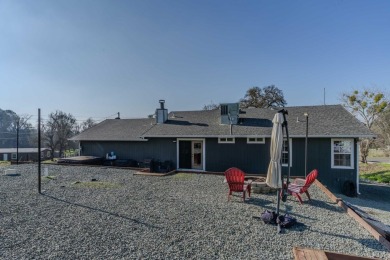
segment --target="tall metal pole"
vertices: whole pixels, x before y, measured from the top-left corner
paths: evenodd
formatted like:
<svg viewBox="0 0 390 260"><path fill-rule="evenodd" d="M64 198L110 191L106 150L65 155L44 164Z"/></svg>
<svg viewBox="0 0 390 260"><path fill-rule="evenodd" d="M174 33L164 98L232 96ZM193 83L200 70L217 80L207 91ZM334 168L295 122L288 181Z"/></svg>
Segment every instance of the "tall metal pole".
<svg viewBox="0 0 390 260"><path fill-rule="evenodd" d="M17 158L16 156L17 163L16 163L18 166L19 158L19 120L21 119L18 119L17 124L17 154L16 152Z"/></svg>
<svg viewBox="0 0 390 260"><path fill-rule="evenodd" d="M39 108L38 111L38 193L41 194L41 112Z"/></svg>
<svg viewBox="0 0 390 260"><path fill-rule="evenodd" d="M287 143L288 157L288 171L286 183L287 187L289 183L290 173L290 164L291 166L290 157L291 153L290 149L289 140L288 123L286 117L287 114L288 116L288 111L283 109L282 112L283 117L284 121L282 125L286 132ZM285 193L283 196L284 202L287 196Z"/></svg>
<svg viewBox="0 0 390 260"><path fill-rule="evenodd" d="M282 189L278 189L277 196L277 209L276 213L278 217L279 215L280 203L281 197L282 195L282 200L284 203L287 199L287 189L289 184L290 172L290 152L289 139L288 124L286 119L286 115L288 115L288 111L284 109L281 110L277 113L282 113L283 119L282 127L282 131L285 130L287 139L288 160L288 171L286 183L284 186L283 175L282 173L282 182L283 184ZM279 233L281 232L281 228L280 223L278 223L277 228L277 232Z"/></svg>
<svg viewBox="0 0 390 260"><path fill-rule="evenodd" d="M326 105L325 98L326 97L325 94L325 87L324 90L324 105Z"/></svg>
<svg viewBox="0 0 390 260"><path fill-rule="evenodd" d="M307 161L308 153L308 120L309 116L308 113L304 113L304 114L306 118L306 128L305 145L305 179L307 176L307 165L308 159Z"/></svg>

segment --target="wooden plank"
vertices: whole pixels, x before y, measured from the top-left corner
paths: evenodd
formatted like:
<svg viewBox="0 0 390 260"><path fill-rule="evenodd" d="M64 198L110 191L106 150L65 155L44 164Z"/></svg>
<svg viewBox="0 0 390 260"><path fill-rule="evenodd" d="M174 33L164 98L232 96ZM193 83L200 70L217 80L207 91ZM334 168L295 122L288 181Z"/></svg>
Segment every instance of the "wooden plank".
<svg viewBox="0 0 390 260"><path fill-rule="evenodd" d="M314 250L315 255L315 259L320 260L327 260L328 258L325 253L324 251L318 250Z"/></svg>
<svg viewBox="0 0 390 260"><path fill-rule="evenodd" d="M338 198L324 186L317 178L314 183L327 195L328 195L328 196L333 202L338 203L341 199L342 198Z"/></svg>
<svg viewBox="0 0 390 260"><path fill-rule="evenodd" d="M326 251L315 249L310 248L294 247L293 249L294 259L297 260L372 260L376 258L371 258L352 255L342 254L334 252Z"/></svg>
<svg viewBox="0 0 390 260"><path fill-rule="evenodd" d="M305 254L306 258L306 259L310 260L314 260L318 259L316 257L315 251L312 249L306 249L308 248L304 249Z"/></svg>
<svg viewBox="0 0 390 260"><path fill-rule="evenodd" d="M298 247L293 247L293 251L294 257L295 260L306 260L305 255L303 249L304 248Z"/></svg>
<svg viewBox="0 0 390 260"><path fill-rule="evenodd" d="M317 180L316 179L315 183L332 201L336 203L346 211L348 215L352 217L354 219L362 226L379 242L389 251L390 251L390 242L370 225L362 218L355 212L350 208L339 198L338 198L332 193L321 183Z"/></svg>

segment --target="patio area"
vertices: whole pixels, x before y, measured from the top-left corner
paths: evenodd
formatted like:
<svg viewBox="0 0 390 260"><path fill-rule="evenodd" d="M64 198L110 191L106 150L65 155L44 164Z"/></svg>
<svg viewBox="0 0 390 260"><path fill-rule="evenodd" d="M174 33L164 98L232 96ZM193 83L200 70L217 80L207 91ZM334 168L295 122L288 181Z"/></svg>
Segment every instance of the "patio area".
<svg viewBox="0 0 390 260"><path fill-rule="evenodd" d="M300 205L294 197L289 197L286 203L281 204L282 213L287 211L298 220L299 224L290 229L284 229L283 234L277 234L275 226L266 225L258 218L265 209L276 210L276 194L252 194L252 198L243 203L239 194L233 197L231 202L227 202L228 188L223 176L181 173L165 177L133 176L134 171L99 167L60 166L48 165L49 178L44 178L42 185L43 195L37 194L37 165L19 165L16 176L6 176L2 174L5 167L0 167L0 258L5 259L36 258L89 258L116 259L120 258L185 259L293 259L293 246L307 247L369 257L390 258L390 253L364 229L335 204L315 185L310 188L311 202Z"/></svg>

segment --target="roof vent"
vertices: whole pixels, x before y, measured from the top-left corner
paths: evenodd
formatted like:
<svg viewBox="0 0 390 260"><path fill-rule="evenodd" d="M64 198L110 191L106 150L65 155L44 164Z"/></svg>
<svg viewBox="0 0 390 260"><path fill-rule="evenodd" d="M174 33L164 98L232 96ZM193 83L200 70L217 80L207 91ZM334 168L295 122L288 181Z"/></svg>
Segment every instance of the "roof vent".
<svg viewBox="0 0 390 260"><path fill-rule="evenodd" d="M239 113L239 103L224 103L226 104L221 104L221 110L220 108L221 114L221 124L229 124L231 125L236 124L238 123Z"/></svg>
<svg viewBox="0 0 390 260"><path fill-rule="evenodd" d="M159 100L160 105L160 109L164 109L164 106L165 100Z"/></svg>
<svg viewBox="0 0 390 260"><path fill-rule="evenodd" d="M161 124L166 122L168 118L168 110L164 108L164 106L165 100L159 100L160 106L160 108L157 108L155 113L156 117L156 122L157 124Z"/></svg>

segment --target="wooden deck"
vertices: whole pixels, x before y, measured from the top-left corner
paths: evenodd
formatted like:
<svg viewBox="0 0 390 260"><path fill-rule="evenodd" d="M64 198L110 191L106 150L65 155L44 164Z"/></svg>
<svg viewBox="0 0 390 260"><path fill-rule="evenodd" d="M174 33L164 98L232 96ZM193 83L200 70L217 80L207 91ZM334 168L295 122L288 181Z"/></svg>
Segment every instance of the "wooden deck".
<svg viewBox="0 0 390 260"><path fill-rule="evenodd" d="M293 249L294 259L297 260L359 260L376 259L374 258L370 258L351 255L341 254L335 252L325 251L314 249L308 248L294 247Z"/></svg>

